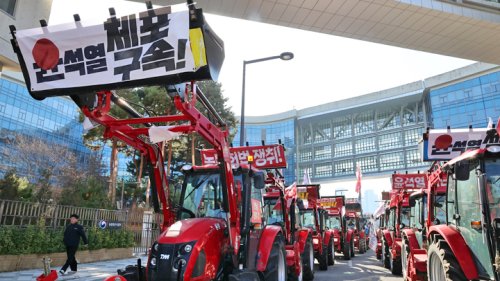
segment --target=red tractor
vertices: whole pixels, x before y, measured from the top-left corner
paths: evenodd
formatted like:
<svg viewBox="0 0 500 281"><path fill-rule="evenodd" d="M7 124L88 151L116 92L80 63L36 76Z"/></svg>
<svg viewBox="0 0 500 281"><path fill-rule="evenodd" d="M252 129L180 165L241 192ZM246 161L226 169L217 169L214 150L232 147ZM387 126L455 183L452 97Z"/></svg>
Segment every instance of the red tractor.
<svg viewBox="0 0 500 281"><path fill-rule="evenodd" d="M360 201L356 198L347 198L345 207L346 211L345 220L346 218L346 224L348 229L353 231L353 243L351 249L351 257L355 257L355 247L361 255L366 252L368 247L366 234L362 225L363 218L362 217L362 207Z"/></svg>
<svg viewBox="0 0 500 281"><path fill-rule="evenodd" d="M411 228L405 228L402 232L402 237L401 256L403 280L427 280L427 244L429 229L431 225L438 225L446 221L446 214L444 210L446 195L446 177L443 177L444 173L442 173L438 163L435 163L427 173L427 183L426 187L411 194L409 200L411 221L410 219Z"/></svg>
<svg viewBox="0 0 500 281"><path fill-rule="evenodd" d="M256 212L261 208L260 198L252 198L252 221L259 223L262 217L264 225L275 225L281 227L284 237L289 280L314 280L313 266L314 264L312 239L310 234L311 230L307 228L299 228L298 209L296 205L297 197L297 189L295 185L285 188L284 179L279 169L286 168L287 164L284 157L279 160L272 157L278 155L284 156L284 148L280 145L262 145L260 146L230 147L231 165L236 168L250 156L254 158L254 166L262 170L268 170L265 181L266 187L263 197L263 213ZM209 150L205 149L201 151L202 165L214 165L218 160L216 151L212 149Z"/></svg>
<svg viewBox="0 0 500 281"><path fill-rule="evenodd" d="M449 161L442 165L435 173L447 178L446 197L445 203L446 222L430 226L428 231L427 272L428 280L500 280L500 160L499 128L495 129L491 128L483 129L431 130L424 135L424 160Z"/></svg>
<svg viewBox="0 0 500 281"><path fill-rule="evenodd" d="M318 202L320 185L318 184L309 184L307 185L297 185L298 196L300 200L298 201L300 224L304 227L311 229L312 233L312 239L314 252L314 256L318 261L320 270L328 270L328 244L331 239L333 244L333 236L331 232L325 230L325 210L320 207ZM326 240L328 243L324 244Z"/></svg>
<svg viewBox="0 0 500 281"><path fill-rule="evenodd" d="M155 9L148 3L148 12L117 18L112 8L110 19L95 26L84 26L80 23L52 29L43 22L42 28L19 32L11 25L12 44L18 56L30 94L35 98L70 95L90 121L105 128L104 137L117 139L140 151L150 162L153 188L160 202L155 204L155 210L163 212L162 232L151 247L145 272L139 271L140 280L287 280L285 236L280 226L262 224L262 192L265 187L265 173L256 169L251 161L232 169L228 141L229 133L226 124L194 82L184 83L193 80L212 79L218 75L224 58L223 42L208 26L200 9L196 9L192 1L188 0L188 11L174 13L167 7ZM161 145L177 134L196 133L212 145L219 159L215 165L185 166L181 195L177 203L169 194L168 181L164 167ZM144 117L114 92L100 90L164 84L177 110L173 115L152 116ZM131 118L119 119L109 114L112 103L125 111Z"/></svg>
<svg viewBox="0 0 500 281"><path fill-rule="evenodd" d="M354 247L354 229L348 229L346 225L345 212L345 198L342 194L337 196L323 196L320 200L320 205L328 211L328 216L326 224L327 228L333 230L334 244L334 251L343 254L345 260L351 260L351 251Z"/></svg>
<svg viewBox="0 0 500 281"><path fill-rule="evenodd" d="M385 267L391 270L392 274L397 275L402 273L401 255L402 235L401 236L403 229L410 227L410 211L409 198L411 193L419 190L425 187L426 183L426 175L418 173L414 174L400 174L394 173L392 176L392 184L391 199L389 205L389 211L387 221L387 227L383 230L382 247L382 260Z"/></svg>

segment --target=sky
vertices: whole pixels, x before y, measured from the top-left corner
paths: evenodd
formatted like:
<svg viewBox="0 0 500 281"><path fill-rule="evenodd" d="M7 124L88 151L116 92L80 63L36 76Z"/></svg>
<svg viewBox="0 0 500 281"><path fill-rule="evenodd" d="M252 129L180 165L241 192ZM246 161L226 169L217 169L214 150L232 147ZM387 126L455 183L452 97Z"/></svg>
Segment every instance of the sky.
<svg viewBox="0 0 500 281"><path fill-rule="evenodd" d="M465 66L475 62L460 59L323 34L206 14L207 20L215 32L225 41L225 60L218 80L222 85L224 96L229 98L228 104L236 115L240 115L241 105L242 79L243 61L278 55L283 52L293 52L295 57L289 61L274 60L246 65L246 116L259 116L279 113L294 109L300 109L366 94L413 82ZM99 23L108 18L108 7L114 7L118 16L134 13L145 10L145 4L126 2L119 0L54 0L49 21L49 25L71 22L75 13L79 13L83 21ZM324 184L322 195L330 195L335 193L335 189L348 189L348 197L357 197L354 192L355 180ZM389 177L362 180L363 190L374 190L380 197L380 191L390 189Z"/></svg>
<svg viewBox="0 0 500 281"><path fill-rule="evenodd" d="M224 96L229 98L228 104L236 115L240 116L241 110L242 76L243 61L278 55L283 52L293 52L295 57L291 61L273 60L251 64L246 67L245 116L259 116L279 113L294 109L300 109L370 93L409 83L449 71L473 63L470 61L379 44L318 33L207 14L206 17L213 30L225 41L225 60L218 80L222 85ZM118 16L145 10L145 4L118 0L53 0L49 25L64 23L73 21L73 13L79 13L82 19L97 23L101 22L109 16L108 7L114 7Z"/></svg>

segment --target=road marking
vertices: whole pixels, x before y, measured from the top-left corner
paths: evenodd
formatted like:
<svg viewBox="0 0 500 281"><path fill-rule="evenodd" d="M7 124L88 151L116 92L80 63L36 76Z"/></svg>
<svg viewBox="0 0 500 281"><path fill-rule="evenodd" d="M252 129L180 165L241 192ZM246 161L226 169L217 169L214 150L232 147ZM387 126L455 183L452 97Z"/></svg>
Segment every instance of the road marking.
<svg viewBox="0 0 500 281"><path fill-rule="evenodd" d="M349 267L353 267L352 261L350 260L349 259L348 264Z"/></svg>

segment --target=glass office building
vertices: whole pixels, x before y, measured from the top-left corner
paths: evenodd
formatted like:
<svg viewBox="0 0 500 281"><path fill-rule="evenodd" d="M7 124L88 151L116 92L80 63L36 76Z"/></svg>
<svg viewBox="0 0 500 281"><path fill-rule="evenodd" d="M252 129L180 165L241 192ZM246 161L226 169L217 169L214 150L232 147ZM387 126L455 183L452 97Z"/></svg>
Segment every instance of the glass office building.
<svg viewBox="0 0 500 281"><path fill-rule="evenodd" d="M500 115L500 71L497 71L479 76L429 90L430 109L432 118L432 124L434 128L446 128L449 126L452 128L467 128L470 124L474 127L486 127L488 122L488 117L492 118L495 123Z"/></svg>
<svg viewBox="0 0 500 281"><path fill-rule="evenodd" d="M0 81L0 152L9 149L9 141L15 140L15 135L19 134L42 139L48 143L52 143L64 146L68 148L75 153L80 161L85 161L90 154L90 150L84 145L82 137L83 133L83 127L79 120L79 112L77 107L71 99L64 97L59 97L49 98L39 101L32 98L29 94L25 85L15 78L10 77L3 72ZM8 170L17 166L4 153L0 153L0 177ZM120 154L119 159L119 176L127 176L126 167L127 158ZM103 163L109 175L109 156L111 152L111 148L104 148L103 155Z"/></svg>

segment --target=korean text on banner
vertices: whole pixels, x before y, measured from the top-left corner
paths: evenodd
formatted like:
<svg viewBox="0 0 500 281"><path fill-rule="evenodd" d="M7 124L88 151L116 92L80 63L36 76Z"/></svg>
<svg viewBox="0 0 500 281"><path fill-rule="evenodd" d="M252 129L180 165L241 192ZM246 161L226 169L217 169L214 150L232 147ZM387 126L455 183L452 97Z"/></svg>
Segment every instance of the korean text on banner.
<svg viewBox="0 0 500 281"><path fill-rule="evenodd" d="M427 183L427 176L424 174L393 174L392 177L392 190L397 189L395 190L404 189L421 189L426 187Z"/></svg>

